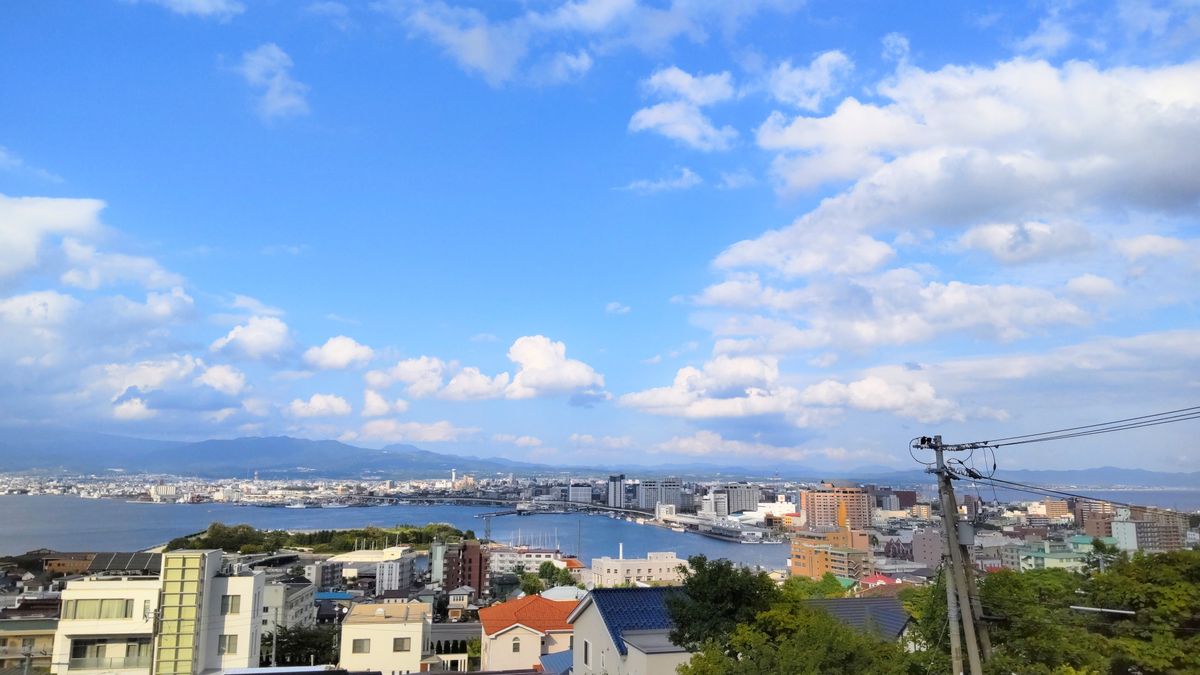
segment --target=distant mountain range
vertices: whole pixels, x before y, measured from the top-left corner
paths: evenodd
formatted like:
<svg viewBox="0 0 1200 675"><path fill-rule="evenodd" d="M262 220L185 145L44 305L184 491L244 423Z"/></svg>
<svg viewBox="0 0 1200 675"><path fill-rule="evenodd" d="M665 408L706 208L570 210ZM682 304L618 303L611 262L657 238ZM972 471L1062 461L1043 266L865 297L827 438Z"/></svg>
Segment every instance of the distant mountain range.
<svg viewBox="0 0 1200 675"><path fill-rule="evenodd" d="M0 427L0 472L85 472L166 473L210 478L249 477L257 471L262 478L313 476L337 478L372 476L383 478L414 478L448 474L452 469L477 475L514 474L521 475L578 472L623 472L631 477L673 475L689 478L766 478L776 475L791 479L843 479L902 484L931 482L931 475L919 470L899 471L885 467L864 467L848 470L824 470L784 463L767 467L729 466L691 462L641 466L558 466L493 457L476 457L430 452L411 445L397 444L374 450L330 440L311 440L288 437L251 437L193 442L154 440L71 430ZM1172 473L1110 467L1071 470L1005 470L996 475L1007 480L1044 485L1092 487L1111 486L1200 487L1200 472Z"/></svg>

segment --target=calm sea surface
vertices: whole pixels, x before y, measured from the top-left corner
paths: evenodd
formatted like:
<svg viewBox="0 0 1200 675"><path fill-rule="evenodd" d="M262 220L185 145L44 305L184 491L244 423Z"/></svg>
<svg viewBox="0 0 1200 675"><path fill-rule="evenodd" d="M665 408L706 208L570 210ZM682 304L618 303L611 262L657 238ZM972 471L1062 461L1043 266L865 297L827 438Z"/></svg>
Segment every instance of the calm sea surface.
<svg viewBox="0 0 1200 675"><path fill-rule="evenodd" d="M14 554L43 547L63 551L130 551L156 546L180 535L196 532L215 522L278 529L317 529L443 522L484 535L484 519L475 517L498 507L402 505L336 509L300 509L245 507L219 504L190 505L135 503L105 499L86 499L69 496L0 496L0 554ZM524 517L506 516L492 518L492 538L501 542L519 541L535 545L558 546L563 552L576 554L585 561L604 555L617 556L618 544L623 544L626 557L642 556L649 551L672 551L683 557L701 554L774 569L786 567L786 545L744 545L596 515L548 514Z"/></svg>

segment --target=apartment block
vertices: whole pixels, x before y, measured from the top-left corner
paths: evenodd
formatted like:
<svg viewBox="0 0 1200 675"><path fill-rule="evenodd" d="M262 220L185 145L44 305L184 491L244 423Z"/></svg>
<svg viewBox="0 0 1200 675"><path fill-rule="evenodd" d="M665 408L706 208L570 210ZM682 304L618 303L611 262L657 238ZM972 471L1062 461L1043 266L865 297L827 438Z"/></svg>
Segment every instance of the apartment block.
<svg viewBox="0 0 1200 675"><path fill-rule="evenodd" d="M592 582L595 587L612 587L637 584L678 584L683 577L679 567L687 565L686 560L679 559L674 552L649 552L646 558L601 557L592 560Z"/></svg>
<svg viewBox="0 0 1200 675"><path fill-rule="evenodd" d="M262 632L267 633L273 632L276 627L291 628L316 625L316 607L315 598L316 586L306 580L280 579L265 583L263 590L263 615L261 619Z"/></svg>
<svg viewBox="0 0 1200 675"><path fill-rule="evenodd" d="M841 525L843 508L845 523L854 529L863 529L871 525L871 496L861 487L837 487L830 484L824 484L819 488L801 491L799 495L799 509L804 516L805 525L810 528L816 528Z"/></svg>
<svg viewBox="0 0 1200 675"><path fill-rule="evenodd" d="M625 474L616 474L608 477L607 506L615 508L625 508Z"/></svg>
<svg viewBox="0 0 1200 675"><path fill-rule="evenodd" d="M54 640L58 619L37 617L35 618L8 618L0 619L0 671L22 672L27 661L32 672L49 672L52 662Z"/></svg>

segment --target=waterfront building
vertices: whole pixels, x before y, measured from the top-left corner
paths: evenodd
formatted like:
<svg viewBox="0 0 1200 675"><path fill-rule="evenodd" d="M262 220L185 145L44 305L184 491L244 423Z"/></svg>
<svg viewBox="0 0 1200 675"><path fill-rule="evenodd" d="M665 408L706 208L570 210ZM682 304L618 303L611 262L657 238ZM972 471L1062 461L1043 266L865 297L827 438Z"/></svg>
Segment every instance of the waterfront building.
<svg viewBox="0 0 1200 675"><path fill-rule="evenodd" d="M700 515L712 518L721 518L729 515L730 511L727 493L722 491L714 490L703 496L701 502Z"/></svg>
<svg viewBox="0 0 1200 675"><path fill-rule="evenodd" d="M646 558L603 557L592 559L592 583L594 587L610 587L633 584L679 584L682 579L681 566L687 565L686 561L681 559L673 552L649 552Z"/></svg>
<svg viewBox="0 0 1200 675"><path fill-rule="evenodd" d="M592 500L592 486L587 483L571 483L568 490L567 501L575 503L582 503L589 504Z"/></svg>
<svg viewBox="0 0 1200 675"><path fill-rule="evenodd" d="M260 572L244 572L224 567L219 550L186 550L163 554L161 575L99 575L68 582L62 594L62 616L56 628L52 673L92 671L118 675L148 675L152 666L155 675L197 675L210 671L258 666L264 574Z"/></svg>
<svg viewBox="0 0 1200 675"><path fill-rule="evenodd" d="M756 510L761 499L762 493L761 487L743 482L725 484L719 489L727 495L728 514L739 513Z"/></svg>
<svg viewBox="0 0 1200 675"><path fill-rule="evenodd" d="M318 560L304 565L305 577L311 581L320 591L340 586L342 582L343 566L340 562L329 560Z"/></svg>
<svg viewBox="0 0 1200 675"><path fill-rule="evenodd" d="M291 628L313 626L316 622L316 608L315 595L316 587L306 579L286 577L264 583L262 599L263 615L261 620L262 632L266 633L273 632L278 628Z"/></svg>
<svg viewBox="0 0 1200 675"><path fill-rule="evenodd" d="M610 475L607 484L608 489L607 494L607 506L614 508L625 508L625 474L618 474L616 475Z"/></svg>
<svg viewBox="0 0 1200 675"><path fill-rule="evenodd" d="M572 644L572 627L567 618L578 604L577 600L555 601L536 595L498 604L479 610L481 629L481 665L483 670L497 671L535 669L542 655L570 651Z"/></svg>
<svg viewBox="0 0 1200 675"><path fill-rule="evenodd" d="M515 573L519 566L527 572L537 572L541 564L547 561L558 562L563 559L560 551L553 549L522 546L492 546L488 552L488 571L493 574L506 574Z"/></svg>
<svg viewBox="0 0 1200 675"><path fill-rule="evenodd" d="M432 605L415 601L414 603L358 604L353 606L341 625L339 667L349 671L372 671L397 674L423 672L426 668L422 665L425 655L425 647L430 640L432 621Z"/></svg>
<svg viewBox="0 0 1200 675"><path fill-rule="evenodd" d="M660 480L642 480L638 486L637 495L638 509L649 511L654 509L655 504L660 503L675 505L678 509L681 505L682 499L682 485L679 479L673 477Z"/></svg>
<svg viewBox="0 0 1200 675"><path fill-rule="evenodd" d="M870 554L870 537L866 531L852 529L847 524L841 527L797 531L792 534L789 567L791 575L819 579L827 573L832 573L836 576L854 579L868 573L866 564Z"/></svg>
<svg viewBox="0 0 1200 675"><path fill-rule="evenodd" d="M577 675L649 675L659 673L673 673L678 666L690 660L692 654L670 642L669 635L673 627L666 601L669 594L678 591L668 588L624 588L618 589L596 588L581 601L567 618L574 631L571 672Z"/></svg>

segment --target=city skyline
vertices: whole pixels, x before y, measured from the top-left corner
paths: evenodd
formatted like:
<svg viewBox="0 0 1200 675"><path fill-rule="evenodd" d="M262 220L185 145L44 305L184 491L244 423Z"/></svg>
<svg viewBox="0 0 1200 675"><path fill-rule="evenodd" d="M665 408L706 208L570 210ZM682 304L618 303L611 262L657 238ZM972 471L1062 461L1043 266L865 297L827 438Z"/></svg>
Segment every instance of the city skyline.
<svg viewBox="0 0 1200 675"><path fill-rule="evenodd" d="M585 1L562 3L266 3L232 0L119 1L10 7L0 29L0 82L11 95L0 121L0 426L52 425L147 438L193 439L283 435L570 465L723 464L914 468L907 439L930 433L974 441L1197 405L1200 177L1193 149L1200 140L1200 61L1195 60L1197 9L1170 3L1034 4L983 10L951 3L881 12L832 4ZM1135 467L1186 472L1200 467L1191 424L1174 425L1000 452L1001 468Z"/></svg>

